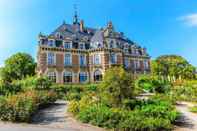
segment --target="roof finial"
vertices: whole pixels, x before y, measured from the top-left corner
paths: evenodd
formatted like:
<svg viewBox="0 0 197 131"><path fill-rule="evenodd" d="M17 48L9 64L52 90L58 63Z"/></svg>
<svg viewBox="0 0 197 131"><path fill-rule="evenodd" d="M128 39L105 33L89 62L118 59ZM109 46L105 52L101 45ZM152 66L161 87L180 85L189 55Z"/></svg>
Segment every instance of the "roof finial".
<svg viewBox="0 0 197 131"><path fill-rule="evenodd" d="M74 4L74 15L73 24L78 24L78 15L77 8L77 4Z"/></svg>

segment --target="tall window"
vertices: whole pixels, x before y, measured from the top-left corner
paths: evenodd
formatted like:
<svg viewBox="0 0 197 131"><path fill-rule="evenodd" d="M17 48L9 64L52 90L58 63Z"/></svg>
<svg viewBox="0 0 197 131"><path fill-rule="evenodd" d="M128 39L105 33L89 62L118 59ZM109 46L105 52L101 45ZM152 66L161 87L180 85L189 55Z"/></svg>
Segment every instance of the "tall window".
<svg viewBox="0 0 197 131"><path fill-rule="evenodd" d="M64 48L69 49L73 48L70 46L73 45L69 42L64 42Z"/></svg>
<svg viewBox="0 0 197 131"><path fill-rule="evenodd" d="M98 70L94 72L94 80L95 82L100 81L102 81L102 73Z"/></svg>
<svg viewBox="0 0 197 131"><path fill-rule="evenodd" d="M139 69L140 67L140 61L139 60L135 60L135 69Z"/></svg>
<svg viewBox="0 0 197 131"><path fill-rule="evenodd" d="M85 66L86 64L86 56L84 55L80 55L80 59L79 57L80 62L80 66Z"/></svg>
<svg viewBox="0 0 197 131"><path fill-rule="evenodd" d="M72 83L72 72L64 72L64 78L63 76L64 83Z"/></svg>
<svg viewBox="0 0 197 131"><path fill-rule="evenodd" d="M93 63L97 65L101 64L101 59L100 54L95 54L94 57Z"/></svg>
<svg viewBox="0 0 197 131"><path fill-rule="evenodd" d="M87 81L87 73L85 72L80 72L79 75L79 81L82 83Z"/></svg>
<svg viewBox="0 0 197 131"><path fill-rule="evenodd" d="M47 56L47 64L50 65L55 65L55 54L51 52L49 52Z"/></svg>
<svg viewBox="0 0 197 131"><path fill-rule="evenodd" d="M47 75L50 81L54 82L55 84L56 80L56 72L48 72Z"/></svg>
<svg viewBox="0 0 197 131"><path fill-rule="evenodd" d="M124 60L124 64L127 69L129 66L129 62L128 58L125 58Z"/></svg>
<svg viewBox="0 0 197 131"><path fill-rule="evenodd" d="M145 69L149 69L149 65L148 60L144 60L144 67Z"/></svg>
<svg viewBox="0 0 197 131"><path fill-rule="evenodd" d="M71 65L72 64L71 55L72 54L65 54L64 59L64 65Z"/></svg>
<svg viewBox="0 0 197 131"><path fill-rule="evenodd" d="M116 64L117 62L117 58L116 54L112 53L110 56L110 63L112 64Z"/></svg>
<svg viewBox="0 0 197 131"><path fill-rule="evenodd" d="M114 42L112 41L110 41L110 48L114 48Z"/></svg>

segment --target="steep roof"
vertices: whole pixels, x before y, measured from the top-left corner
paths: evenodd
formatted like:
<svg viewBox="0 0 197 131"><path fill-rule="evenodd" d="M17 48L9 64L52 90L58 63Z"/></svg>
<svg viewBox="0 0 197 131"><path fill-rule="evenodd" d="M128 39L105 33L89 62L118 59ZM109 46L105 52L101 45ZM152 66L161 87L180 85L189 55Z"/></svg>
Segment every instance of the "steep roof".
<svg viewBox="0 0 197 131"><path fill-rule="evenodd" d="M77 24L67 24L63 23L63 24L59 26L56 30L51 33L50 36L54 36L58 33L62 36L66 38L67 37L72 38L76 38L80 39L84 37L84 36L88 36L86 37L91 38L94 34L96 30L97 29L86 27L84 27L84 31L82 31L84 32L80 31L80 26L77 22Z"/></svg>

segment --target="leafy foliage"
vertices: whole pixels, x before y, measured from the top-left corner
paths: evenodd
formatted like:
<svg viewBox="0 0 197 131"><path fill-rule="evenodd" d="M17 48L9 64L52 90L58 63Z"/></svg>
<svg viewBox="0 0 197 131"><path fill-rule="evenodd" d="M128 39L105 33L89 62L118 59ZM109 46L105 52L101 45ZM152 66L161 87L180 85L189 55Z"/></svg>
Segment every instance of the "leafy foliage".
<svg viewBox="0 0 197 131"><path fill-rule="evenodd" d="M190 108L190 111L194 113L197 113L197 106L194 106Z"/></svg>
<svg viewBox="0 0 197 131"><path fill-rule="evenodd" d="M165 93L170 90L171 84L166 81L161 81L163 80L158 79L158 77L154 76L142 75L144 76L139 76L137 80L135 82L136 87L141 89L147 92Z"/></svg>
<svg viewBox="0 0 197 131"><path fill-rule="evenodd" d="M63 98L64 96L64 99L69 100L80 100L82 96L88 94L92 92L96 92L98 89L97 90L98 85L96 84L75 84L65 85L55 84L51 86L50 89L54 90L59 96L59 98Z"/></svg>
<svg viewBox="0 0 197 131"><path fill-rule="evenodd" d="M154 61L152 61L152 74L159 76L162 76L162 79L172 81L174 81L178 79L194 79L195 77L195 67L190 64L189 63L187 60L180 56L174 55L164 55L159 57Z"/></svg>
<svg viewBox="0 0 197 131"><path fill-rule="evenodd" d="M16 95L12 95L1 97L0 98L0 120L6 121L23 122L29 122L31 119L32 114L35 113L38 108L38 107L42 107L44 105L51 103L55 101L57 97L55 93L54 92L46 91L38 91L30 90L23 93L20 93Z"/></svg>
<svg viewBox="0 0 197 131"><path fill-rule="evenodd" d="M160 130L170 130L172 127L171 123L175 121L179 115L170 101L167 100L160 96L156 96L147 101L137 100L131 99L132 103L132 104L127 105L123 108L112 108L98 101L93 101L90 96L88 101L87 99L83 100L78 101L80 102L74 101L70 102L69 111L71 112L80 120L85 123L90 123L97 126L122 130L132 130L137 131L141 130L145 131Z"/></svg>
<svg viewBox="0 0 197 131"><path fill-rule="evenodd" d="M43 77L39 76L41 77L33 76L35 77L28 77L22 80L15 80L11 83L4 82L0 82L0 95L15 94L18 92L21 92L32 89L39 90L46 90L50 89L51 85L51 83L48 79L47 77Z"/></svg>
<svg viewBox="0 0 197 131"><path fill-rule="evenodd" d="M174 98L178 100L182 100L186 101L197 102L197 81L187 81L185 82L184 82L178 85L174 85L174 88L171 89L171 93Z"/></svg>
<svg viewBox="0 0 197 131"><path fill-rule="evenodd" d="M73 99L69 104L69 110L74 116L80 120L85 123L90 123L97 126L104 127L112 129L130 131L128 130L137 131L149 131L166 130L170 130L172 127L172 123L176 120L179 115L174 106L173 105L173 101L166 96L162 95L152 97L147 100L142 100L136 99L133 95L133 91L134 89L131 77L127 75L127 74L123 69L118 67L115 67L107 71L104 81L99 86L99 88L95 90L92 90L86 94L86 90L81 91L86 95L81 95L81 99ZM151 84L157 85L154 82L151 78Z"/></svg>
<svg viewBox="0 0 197 131"><path fill-rule="evenodd" d="M107 103L112 106L116 107L120 106L124 99L128 99L133 97L134 88L133 81L133 80L130 74L126 72L123 68L119 67L115 67L106 71L104 78L104 79L101 84L99 88L100 88L100 92L101 98L105 103Z"/></svg>
<svg viewBox="0 0 197 131"><path fill-rule="evenodd" d="M32 57L29 55L25 53L19 53L15 54L8 58L5 62L5 65L2 69L1 67L0 75L2 80L8 82L10 82L14 80L20 80L26 77L27 76L33 76L35 73L35 65L36 65Z"/></svg>

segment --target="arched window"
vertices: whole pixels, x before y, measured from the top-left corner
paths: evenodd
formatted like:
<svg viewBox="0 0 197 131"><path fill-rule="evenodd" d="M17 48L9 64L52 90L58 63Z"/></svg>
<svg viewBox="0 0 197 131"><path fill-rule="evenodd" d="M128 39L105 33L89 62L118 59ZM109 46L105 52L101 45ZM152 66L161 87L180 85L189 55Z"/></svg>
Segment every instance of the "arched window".
<svg viewBox="0 0 197 131"><path fill-rule="evenodd" d="M79 75L79 82L84 83L82 82L86 82L88 77L87 78L87 73L85 72L80 72Z"/></svg>
<svg viewBox="0 0 197 131"><path fill-rule="evenodd" d="M102 81L102 75L101 71L98 70L94 72L94 80L95 82Z"/></svg>
<svg viewBox="0 0 197 131"><path fill-rule="evenodd" d="M50 81L54 82L55 84L56 82L56 72L48 72L47 75Z"/></svg>
<svg viewBox="0 0 197 131"><path fill-rule="evenodd" d="M64 72L64 74L63 79L64 83L72 83L72 72Z"/></svg>

